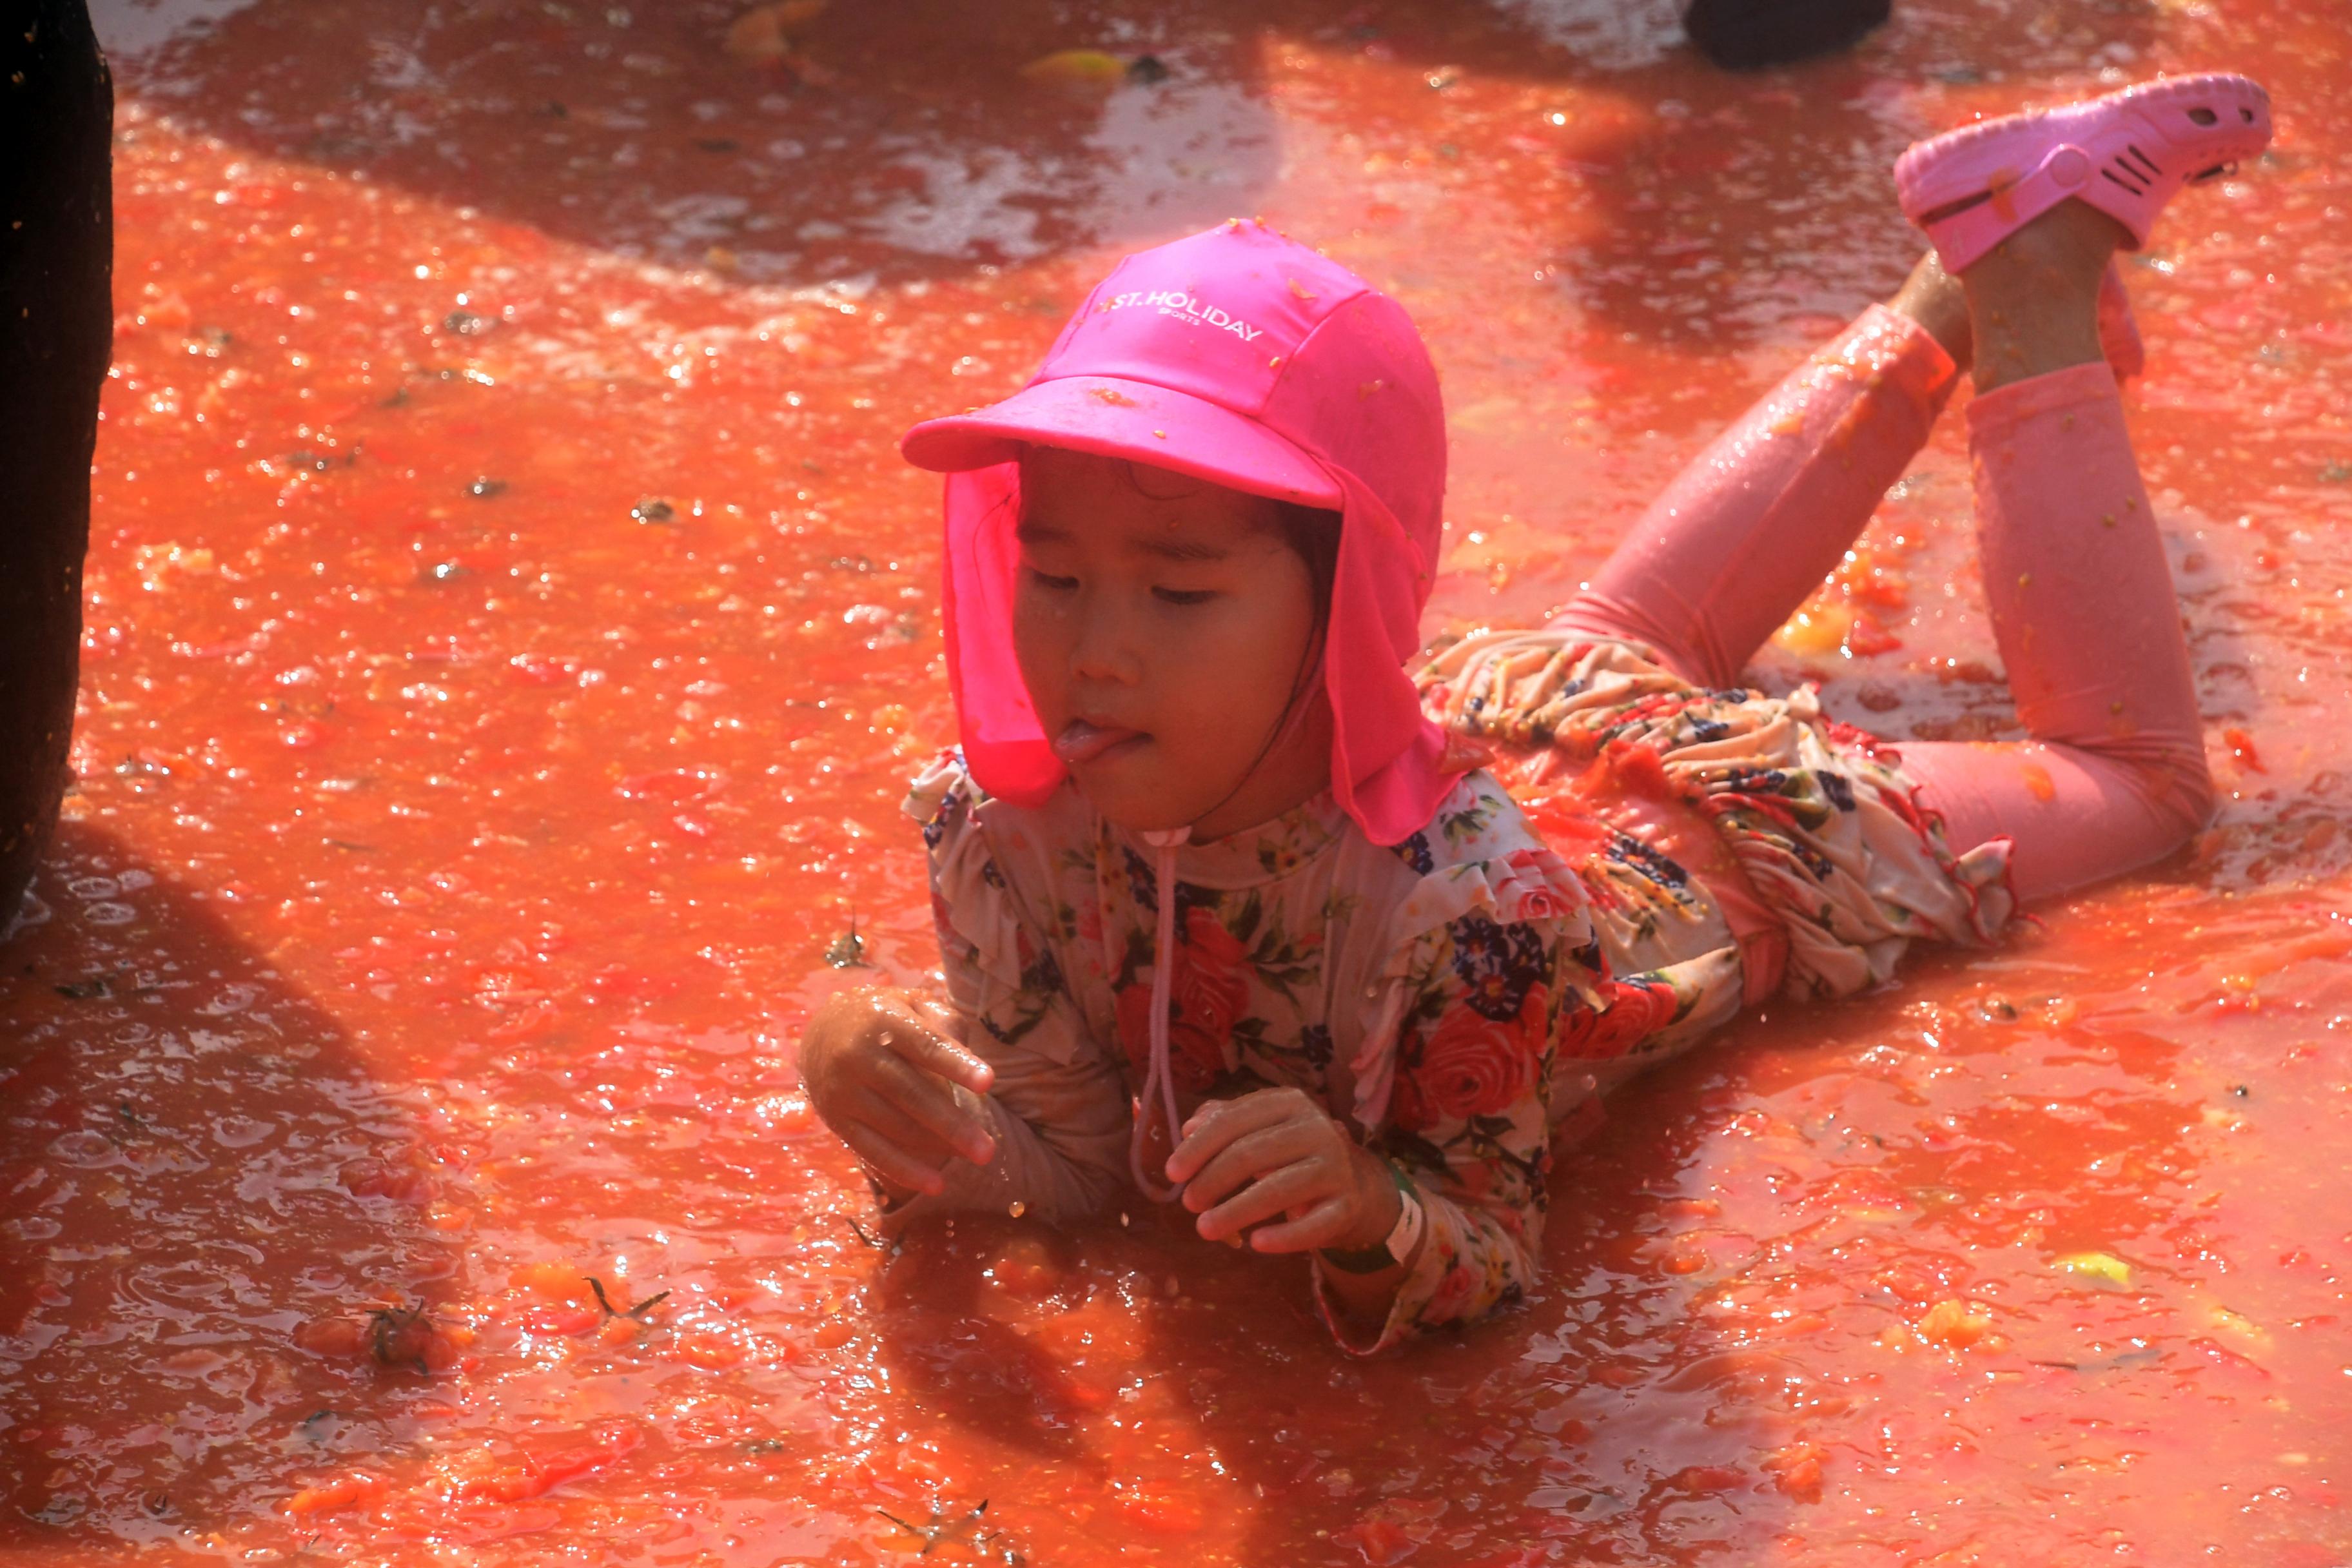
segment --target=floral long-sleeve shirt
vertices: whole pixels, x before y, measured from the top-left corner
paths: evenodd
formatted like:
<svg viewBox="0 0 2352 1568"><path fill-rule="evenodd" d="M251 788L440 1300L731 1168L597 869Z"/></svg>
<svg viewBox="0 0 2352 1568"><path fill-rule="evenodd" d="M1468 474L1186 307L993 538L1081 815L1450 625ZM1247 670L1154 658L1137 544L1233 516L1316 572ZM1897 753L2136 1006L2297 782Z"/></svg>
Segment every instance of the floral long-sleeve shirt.
<svg viewBox="0 0 2352 1568"><path fill-rule="evenodd" d="M1392 848L1372 845L1325 795L1255 828L1178 851L1171 1062L1183 1094L1219 1098L1284 1085L1314 1094L1411 1183L1428 1213L1427 1242L1378 1334L1368 1337L1322 1302L1335 1336L1361 1354L1389 1346L1416 1327L1475 1318L1526 1289L1537 1268L1555 1116L1594 1089L1593 1072L1697 1010L1716 1023L1738 978L1719 921L1697 932L1705 973L1611 973L1587 881L1547 847L1499 784L1484 772L1465 773L1424 830ZM989 1207L1067 1216L1099 1211L1127 1194L1131 1100L1150 1049L1157 898L1153 850L1097 816L1068 784L1034 810L987 796L950 752L917 780L907 808L924 824L944 973L971 1046L997 1072L982 1107L1000 1146L988 1166L952 1163L948 1193L900 1209Z"/></svg>

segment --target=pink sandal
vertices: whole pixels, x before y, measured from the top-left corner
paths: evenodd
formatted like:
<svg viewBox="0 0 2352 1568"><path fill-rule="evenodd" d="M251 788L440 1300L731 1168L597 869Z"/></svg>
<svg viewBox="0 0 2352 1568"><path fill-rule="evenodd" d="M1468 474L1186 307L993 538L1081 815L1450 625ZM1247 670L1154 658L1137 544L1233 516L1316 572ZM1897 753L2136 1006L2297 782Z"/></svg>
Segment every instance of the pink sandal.
<svg viewBox="0 0 2352 1568"><path fill-rule="evenodd" d="M2236 160L2259 153L2271 138L2268 96L2255 81L2235 74L2210 73L2160 79L2060 109L2029 111L1972 125L1915 144L1899 158L1894 171L1902 209L1930 237L1947 271L1957 275L2020 227L2069 197L2079 199L2119 221L2131 233L2134 249L2143 245L2164 204L2182 186L2230 172Z"/></svg>

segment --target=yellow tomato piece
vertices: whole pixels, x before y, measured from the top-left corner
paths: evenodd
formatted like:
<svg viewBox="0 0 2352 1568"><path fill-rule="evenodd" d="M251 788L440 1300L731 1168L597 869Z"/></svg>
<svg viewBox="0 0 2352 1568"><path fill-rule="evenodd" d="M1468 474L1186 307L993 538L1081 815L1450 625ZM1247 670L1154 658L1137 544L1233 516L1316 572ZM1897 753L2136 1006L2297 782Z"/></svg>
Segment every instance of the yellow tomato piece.
<svg viewBox="0 0 2352 1568"><path fill-rule="evenodd" d="M2129 1288L2133 1272L2129 1265L2115 1256L2102 1252L2084 1252L2063 1256L2057 1260L2056 1267L2066 1273L2098 1279L2121 1288Z"/></svg>
<svg viewBox="0 0 2352 1568"><path fill-rule="evenodd" d="M1821 605L1800 611L1775 633L1773 640L1788 651L1801 656L1825 655L1840 649L1853 625L1852 613L1838 605Z"/></svg>
<svg viewBox="0 0 2352 1568"><path fill-rule="evenodd" d="M1126 63L1115 56L1097 50L1066 49L1044 56L1021 68L1021 75L1032 80L1075 86L1107 87L1115 85L1124 78L1127 68Z"/></svg>

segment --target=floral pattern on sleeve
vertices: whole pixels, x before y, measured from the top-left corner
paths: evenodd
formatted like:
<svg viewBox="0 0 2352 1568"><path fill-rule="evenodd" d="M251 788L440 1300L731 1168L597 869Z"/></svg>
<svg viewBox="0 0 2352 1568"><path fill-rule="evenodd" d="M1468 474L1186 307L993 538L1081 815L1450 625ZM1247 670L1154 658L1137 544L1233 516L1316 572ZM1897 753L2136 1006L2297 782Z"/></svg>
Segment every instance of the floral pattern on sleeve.
<svg viewBox="0 0 2352 1568"><path fill-rule="evenodd" d="M951 1003L965 1022L965 1043L995 1068L995 1081L985 1098L955 1091L987 1117L999 1146L997 1158L982 1167L959 1159L949 1162L947 1193L905 1203L888 1215L895 1226L924 1210L1019 1205L1044 1217L1071 1218L1100 1208L1126 1180L1126 1134L1131 1117L1118 1068L1092 1043L1063 966L1064 939L1079 925L1073 909L1051 897L1025 898L999 862L996 839L982 816L995 809L950 753L918 779L906 805L922 821L942 970Z"/></svg>
<svg viewBox="0 0 2352 1568"><path fill-rule="evenodd" d="M1318 1296L1335 1337L1354 1354L1376 1353L1419 1328L1475 1318L1522 1294L1536 1276L1550 1165L1551 1089L1561 1016L1601 1006L1605 975L1580 882L1561 859L1529 837L1496 786L1482 777L1465 780L1436 816L1436 841L1422 833L1397 848L1398 857L1424 875L1397 911L1398 942L1383 973L1379 1016L1358 1060L1357 1118L1376 1130L1370 1142L1410 1181L1428 1216L1423 1247L1377 1333L1368 1338L1334 1309L1318 1274ZM1456 853L1494 853L1440 868L1433 848L1441 844Z"/></svg>
<svg viewBox="0 0 2352 1568"><path fill-rule="evenodd" d="M1055 957L1015 911L1005 879L972 818L973 788L960 766L942 765L917 780L909 806L930 805L922 831L931 871L931 905L950 996L961 1012L1001 1046L1020 1045L1066 1004L1066 990Z"/></svg>

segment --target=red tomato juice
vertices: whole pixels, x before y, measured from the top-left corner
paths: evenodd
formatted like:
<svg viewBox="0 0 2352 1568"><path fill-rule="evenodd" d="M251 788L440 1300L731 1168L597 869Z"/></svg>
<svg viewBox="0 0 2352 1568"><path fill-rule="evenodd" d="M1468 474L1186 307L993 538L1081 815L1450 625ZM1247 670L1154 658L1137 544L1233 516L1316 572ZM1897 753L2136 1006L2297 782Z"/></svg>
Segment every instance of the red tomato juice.
<svg viewBox="0 0 2352 1568"><path fill-rule="evenodd" d="M2352 59L2336 0L1916 0L1850 56L1734 79L1683 51L1664 2L844 5L735 36L730 5L263 0L115 12L119 321L98 460L76 786L0 993L0 1563L1026 1563L2333 1564L2352 1554L2352 1103L2346 588L2352 585ZM876 1248L865 1186L796 1087L794 1039L813 1003L844 983L923 984L936 958L904 777L953 733L939 652L935 483L894 455L906 424L1017 386L1086 286L1122 250L1251 213L1324 247L1407 303L1442 367L1455 441L1448 551L1431 627L1538 616L1570 594L1676 464L1916 256L1886 171L1908 140L1977 114L2206 67L2256 74L2277 101L2276 148L2217 187L2186 194L2126 272L2152 351L2129 414L2177 563L2224 805L2183 856L2054 908L2007 952L1923 957L1883 994L1755 1016L1622 1095L1557 1173L1543 1289L1520 1308L1368 1365L1341 1358L1311 1319L1302 1267L1200 1244L1150 1205L1071 1233L989 1215ZM2013 733L1975 578L1959 422L1950 417L1850 560L1759 661L1760 682L1821 681L1831 710L1895 739ZM1158 62L1120 75L1024 66L1066 48Z"/></svg>

